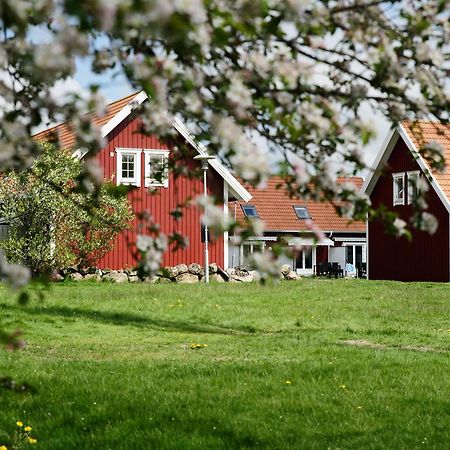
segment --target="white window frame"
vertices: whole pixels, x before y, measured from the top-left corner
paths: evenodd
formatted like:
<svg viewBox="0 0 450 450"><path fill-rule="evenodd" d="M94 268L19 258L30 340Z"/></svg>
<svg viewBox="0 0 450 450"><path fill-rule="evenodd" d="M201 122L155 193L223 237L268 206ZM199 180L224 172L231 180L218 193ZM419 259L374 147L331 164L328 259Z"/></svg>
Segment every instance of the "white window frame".
<svg viewBox="0 0 450 450"><path fill-rule="evenodd" d="M405 203L406 192L405 177L405 173L403 172L401 173L394 173L392 174L393 180L393 205L395 206L400 205L404 205ZM398 179L402 179L403 183L403 197L401 198L399 197L397 187L397 180L400 180Z"/></svg>
<svg viewBox="0 0 450 450"><path fill-rule="evenodd" d="M145 187L160 187L169 188L169 177L168 170L167 166L164 168L165 172L163 178L160 182L154 179L150 179L150 157L155 155L164 157L166 165L167 165L169 155L169 150L151 149L144 149L144 173Z"/></svg>
<svg viewBox="0 0 450 450"><path fill-rule="evenodd" d="M413 184L416 186L417 190L419 189L418 184L419 179L420 175L420 170L415 170L417 171L408 171L407 174L407 180L408 188L407 190L408 194L407 205L411 204L414 196L413 189Z"/></svg>
<svg viewBox="0 0 450 450"><path fill-rule="evenodd" d="M130 185L138 187L142 186L141 185L141 156L142 150L138 149L128 148L116 148L116 179L117 185ZM125 154L129 154L134 155L135 161L135 169L134 178L126 178L122 177L122 156Z"/></svg>

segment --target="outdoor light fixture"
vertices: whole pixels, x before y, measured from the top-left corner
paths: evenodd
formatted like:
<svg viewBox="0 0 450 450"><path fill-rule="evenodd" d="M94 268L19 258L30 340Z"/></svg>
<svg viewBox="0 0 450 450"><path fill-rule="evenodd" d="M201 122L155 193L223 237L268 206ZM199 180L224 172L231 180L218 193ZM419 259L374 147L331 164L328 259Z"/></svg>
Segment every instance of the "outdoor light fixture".
<svg viewBox="0 0 450 450"><path fill-rule="evenodd" d="M207 173L209 166L208 160L216 159L215 157L207 154L199 154L192 159L202 162L201 163L201 167L203 171L204 197L205 201L204 208L205 223L204 228L205 237L204 242L204 254L205 276L205 283L209 283L209 241L208 237L207 214Z"/></svg>

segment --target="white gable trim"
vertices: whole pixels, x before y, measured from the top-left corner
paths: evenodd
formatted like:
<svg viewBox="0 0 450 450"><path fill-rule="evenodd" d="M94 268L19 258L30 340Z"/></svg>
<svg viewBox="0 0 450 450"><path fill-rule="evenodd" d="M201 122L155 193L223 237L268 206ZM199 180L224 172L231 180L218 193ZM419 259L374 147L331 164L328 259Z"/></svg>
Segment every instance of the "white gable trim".
<svg viewBox="0 0 450 450"><path fill-rule="evenodd" d="M444 193L422 157L402 125L399 125L397 128L391 131L382 146L375 161L374 167L362 186L360 190L370 196L380 176L382 168L389 158L400 136L406 144L411 153L426 176L434 190L449 213L450 213L450 201Z"/></svg>
<svg viewBox="0 0 450 450"><path fill-rule="evenodd" d="M209 163L228 185L234 195L239 199L248 202L252 197L251 195L244 187L219 160L217 156L212 160ZM113 130L124 120L129 116L134 109L145 101L148 97L144 91L140 91L131 101L101 128L102 137L105 137ZM172 124L178 133L182 135L187 142L200 154L207 154L207 150L205 146L195 140L186 127L179 119L175 118ZM76 156L82 158L86 153L86 151L76 155Z"/></svg>
<svg viewBox="0 0 450 450"><path fill-rule="evenodd" d="M361 192L363 192L370 196L381 174L381 170L386 163L390 156L399 138L399 134L396 129L392 129L386 138L381 147L375 159L373 168L371 169L362 186L361 187Z"/></svg>
<svg viewBox="0 0 450 450"><path fill-rule="evenodd" d="M141 91L126 105L101 128L101 134L103 138L105 137L113 130L124 120L130 115L132 111L146 100L147 96L145 92Z"/></svg>
<svg viewBox="0 0 450 450"><path fill-rule="evenodd" d="M442 190L440 186L426 164L424 160L411 140L408 134L404 129L402 125L398 127L400 135L404 141L407 145L413 156L426 176L428 180L434 189L441 201L444 205L450 214L450 201Z"/></svg>
<svg viewBox="0 0 450 450"><path fill-rule="evenodd" d="M211 166L216 170L228 184L231 190L236 197L241 199L246 202L251 200L252 196L220 161L216 155L215 159L208 161ZM206 147L202 144L198 142L192 137L184 124L176 117L173 123L174 128L185 138L185 140L189 143L196 149L199 154L203 155L208 153Z"/></svg>

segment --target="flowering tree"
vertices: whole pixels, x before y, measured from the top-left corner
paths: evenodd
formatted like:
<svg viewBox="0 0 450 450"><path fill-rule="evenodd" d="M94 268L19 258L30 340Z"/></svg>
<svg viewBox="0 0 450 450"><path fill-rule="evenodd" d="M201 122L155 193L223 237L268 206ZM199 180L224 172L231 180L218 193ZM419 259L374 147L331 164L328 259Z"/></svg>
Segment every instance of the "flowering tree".
<svg viewBox="0 0 450 450"><path fill-rule="evenodd" d="M402 120L430 119L448 122L449 101L448 80L449 67L448 47L450 27L447 0L239 0L154 0L150 1L68 0L4 0L0 7L0 84L3 114L0 125L1 169L28 167L39 150L30 136L35 127L54 121L71 121L79 148L87 148L93 155L103 144L99 131L84 113L91 110L101 115L103 103L97 87L93 85L89 96L66 95L62 98L51 95L55 84L74 75L76 57L88 57L94 72L115 71L123 73L134 87L145 90L151 99L142 105L145 130L165 138L172 128L168 126L176 116L182 119L197 139L208 143L209 151L217 153L245 180L254 184L263 183L272 171L280 172L293 195L325 199L337 203L340 212L354 218L365 217L370 208L369 201L350 185L336 183L336 177L355 173L364 168L363 147L373 136L372 124L362 119L361 108L367 106L382 113L394 124ZM443 168L441 148L429 144L421 151L432 167ZM377 212L395 232L404 233L404 225L386 212ZM276 166L270 164L269 152L285 155ZM94 170L87 169L84 176L95 181ZM144 247L152 247L154 243L146 241ZM32 38L39 31L41 39Z"/></svg>

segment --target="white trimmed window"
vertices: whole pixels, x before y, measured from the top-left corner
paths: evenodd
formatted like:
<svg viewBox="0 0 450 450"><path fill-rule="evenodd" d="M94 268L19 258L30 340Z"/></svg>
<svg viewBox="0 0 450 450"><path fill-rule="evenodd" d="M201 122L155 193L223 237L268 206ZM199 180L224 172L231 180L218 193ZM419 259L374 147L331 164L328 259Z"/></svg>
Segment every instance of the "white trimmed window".
<svg viewBox="0 0 450 450"><path fill-rule="evenodd" d="M158 186L167 188L169 183L168 170L168 162L169 150L144 150L145 178L145 187Z"/></svg>
<svg viewBox="0 0 450 450"><path fill-rule="evenodd" d="M418 196L419 192L419 181L420 171L408 171L407 173L408 187L408 199L407 203L410 204L412 203L414 199Z"/></svg>
<svg viewBox="0 0 450 450"><path fill-rule="evenodd" d="M139 187L141 184L141 156L142 150L119 148L116 149L117 163L117 171L116 176L117 180L117 184L131 185Z"/></svg>
<svg viewBox="0 0 450 450"><path fill-rule="evenodd" d="M393 178L393 204L394 206L399 205L404 205L405 203L405 173L394 173L396 174L392 174Z"/></svg>

